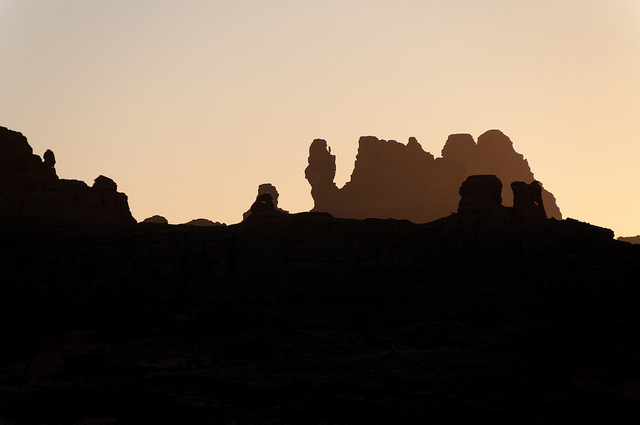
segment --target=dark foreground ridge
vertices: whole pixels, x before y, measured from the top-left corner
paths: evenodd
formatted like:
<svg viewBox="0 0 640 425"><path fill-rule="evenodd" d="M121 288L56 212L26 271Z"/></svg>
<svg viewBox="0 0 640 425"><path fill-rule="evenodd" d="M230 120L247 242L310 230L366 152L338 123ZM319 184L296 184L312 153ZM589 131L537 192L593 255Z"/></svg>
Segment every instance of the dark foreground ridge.
<svg viewBox="0 0 640 425"><path fill-rule="evenodd" d="M638 418L640 382L639 299L640 247L613 240L610 231L572 220L534 220L522 225L466 220L463 211L447 219L423 225L389 219L337 219L322 213L285 214L269 212L254 214L239 225L206 227L147 224L45 223L3 220L0 225L0 323L3 345L0 355L0 421L7 423L178 423L386 424L390 423L553 424L593 419L605 423L630 423Z"/></svg>

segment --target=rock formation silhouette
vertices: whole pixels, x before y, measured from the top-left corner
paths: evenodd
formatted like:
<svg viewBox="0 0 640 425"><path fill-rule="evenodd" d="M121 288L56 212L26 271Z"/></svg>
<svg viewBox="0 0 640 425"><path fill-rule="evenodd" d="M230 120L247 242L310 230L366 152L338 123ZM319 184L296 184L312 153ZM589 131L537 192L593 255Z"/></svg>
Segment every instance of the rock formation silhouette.
<svg viewBox="0 0 640 425"><path fill-rule="evenodd" d="M143 220L142 223L161 224L168 224L168 220L164 217L159 215L154 215Z"/></svg>
<svg viewBox="0 0 640 425"><path fill-rule="evenodd" d="M209 227L226 226L226 224L225 223L215 222L211 220L203 218L197 218L199 219L194 219L186 223L185 224L185 225L202 227Z"/></svg>
<svg viewBox="0 0 640 425"><path fill-rule="evenodd" d="M535 181L529 184L520 181L516 181L511 183L513 195L513 208L512 217L514 222L519 223L524 223L534 221L538 221L546 219L547 217L542 197L543 195L542 188L539 182Z"/></svg>
<svg viewBox="0 0 640 425"><path fill-rule="evenodd" d="M259 184L258 193L256 200L249 210L243 214L243 220L255 213L263 213L267 212L288 214L289 212L278 207L278 202L279 194L277 191L276 187L269 183Z"/></svg>
<svg viewBox="0 0 640 425"><path fill-rule="evenodd" d="M53 152L49 149L43 154L44 161L34 153L26 138L20 133L0 126L0 217L11 218L57 219L74 221L136 223L130 212L126 195L118 192L116 182L102 175L96 178L92 188L82 181L61 179L57 175L55 169L56 160Z"/></svg>
<svg viewBox="0 0 640 425"><path fill-rule="evenodd" d="M336 170L336 159L324 139L314 139L309 150L309 164L305 171L305 176L310 183L315 205L312 211L327 212L340 218L385 218L406 219L418 223L428 222L447 216L456 211L460 199L458 190L467 177L474 175L495 175L502 182L509 185L515 181L531 182L535 180L526 159L514 150L511 140L499 130L490 130L479 136L477 144L470 134L452 134L447 140L442 150L442 157L436 158L430 153L424 151L416 139L411 137L406 146L393 140L381 140L373 136L360 137L358 153L350 180L340 189L334 182ZM562 219L561 214L551 193L540 187L540 197L546 207L547 215L551 218ZM513 205L513 195L506 192L503 196L506 207Z"/></svg>
<svg viewBox="0 0 640 425"><path fill-rule="evenodd" d="M256 215L264 213L276 212L272 197L270 194L266 193L265 194L261 194L257 196L256 201L252 205L250 209L251 215Z"/></svg>
<svg viewBox="0 0 640 425"><path fill-rule="evenodd" d="M541 198L541 186L536 180L529 184L520 181L512 182L511 187L513 193L514 207L507 207L502 204L502 192L503 184L496 175L474 175L468 177L461 185L459 192L461 198L458 207L458 212L440 220L444 221L458 221L462 227L477 226L501 226L541 222L547 219L546 213Z"/></svg>
<svg viewBox="0 0 640 425"><path fill-rule="evenodd" d="M638 236L629 237L625 237L621 236L617 238L618 241L627 242L633 244L640 244L640 235L636 235Z"/></svg>
<svg viewBox="0 0 640 425"><path fill-rule="evenodd" d="M460 187L459 192L461 197L458 208L458 213L465 224L470 225L484 224L503 225L510 223L510 218L507 208L502 205L502 182L494 175L475 175L467 178Z"/></svg>

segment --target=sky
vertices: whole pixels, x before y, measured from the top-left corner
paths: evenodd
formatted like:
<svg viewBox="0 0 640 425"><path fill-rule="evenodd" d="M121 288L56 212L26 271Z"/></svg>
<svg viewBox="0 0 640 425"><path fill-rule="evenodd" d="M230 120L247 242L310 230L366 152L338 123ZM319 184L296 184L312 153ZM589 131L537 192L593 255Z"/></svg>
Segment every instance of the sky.
<svg viewBox="0 0 640 425"><path fill-rule="evenodd" d="M425 149L438 157L449 133L470 133L476 138L488 129L500 129L513 140L515 150L526 157L536 178L555 196L562 215L615 230L616 236L640 235L640 1L636 0L357 0L244 0L220 1L106 0L0 0L0 125L24 133L38 156L48 149L55 151L58 176L92 183L99 174L111 177L128 196L131 210L138 222L157 213L176 225L200 217L231 224L239 222L256 197L258 184L269 182L278 187L280 207L295 213L313 208L310 186L304 177L310 143L316 138L326 139L337 159L336 183L341 187L352 173L359 136L368 135L405 142L414 135Z"/></svg>

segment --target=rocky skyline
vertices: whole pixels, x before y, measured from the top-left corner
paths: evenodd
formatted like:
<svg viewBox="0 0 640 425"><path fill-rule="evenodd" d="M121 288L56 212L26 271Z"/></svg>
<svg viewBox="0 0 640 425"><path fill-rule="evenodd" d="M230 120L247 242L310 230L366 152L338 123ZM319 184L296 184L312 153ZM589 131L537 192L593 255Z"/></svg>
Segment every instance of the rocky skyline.
<svg viewBox="0 0 640 425"><path fill-rule="evenodd" d="M417 223L433 221L455 212L462 193L456 190L469 175L495 175L513 189L500 191L500 202L510 207L519 184L530 185L536 182L527 160L514 149L512 141L499 130L490 130L479 136L477 144L470 134L451 134L442 149L442 157L435 158L431 153L425 152L415 138L410 138L406 146L395 141L381 140L373 136L362 136L359 141L359 149L351 179L340 189L335 183L336 159L326 141L318 138L311 143L305 176L311 185L311 192L315 202L313 211L328 212L337 217L348 218L386 218L407 219ZM25 136L18 132L0 126L0 215L9 218L23 217L105 222L136 222L130 212L127 195L117 192L117 184L110 178L100 175L91 187L78 180L59 179L55 170L56 160L52 150L47 150L41 158L34 153ZM540 186L541 201L549 218L563 219L553 194ZM278 206L279 195L275 186L265 182L258 187L258 198L267 193L275 203L275 210L288 213ZM218 226L227 224L206 218L197 218L185 223L194 226ZM159 214L138 221L153 223L168 223L167 219ZM635 243L637 239L632 236L623 236L618 239ZM243 219L250 215L250 211L245 211Z"/></svg>
<svg viewBox="0 0 640 425"><path fill-rule="evenodd" d="M346 218L384 218L407 219L416 223L425 223L447 216L456 211L460 198L458 190L465 179L472 175L496 175L507 190L499 190L498 194L507 206L513 206L513 194L508 189L513 182L520 181L530 184L535 180L527 160L514 149L512 141L499 130L490 130L478 137L478 144L470 134L454 134L450 136L442 149L442 156L437 158L429 152L425 152L415 138L411 137L406 145L390 140L380 140L373 136L361 137L353 172L349 181L340 189L334 182L336 171L336 158L325 140L317 139L310 146L308 164L305 175L311 186L315 205L313 211L328 212L337 217ZM542 188L542 198L549 218L563 219L553 194Z"/></svg>
<svg viewBox="0 0 640 425"><path fill-rule="evenodd" d="M0 353L0 423L156 423L164 421L219 424L328 423L526 423L542 425L594 418L603 423L635 423L640 416L638 398L640 246L615 239L612 230L568 218L547 217L557 206L533 177L527 163L503 133L493 130L479 136L477 145L469 135L452 135L438 160L420 148L415 138L405 145L370 137L362 138L353 180L340 190L334 183L335 158L323 140L312 142L307 174L317 200L316 211L291 213L279 207L279 192L272 184L263 184L241 223L226 225L201 218L176 226L157 214L137 224L115 182L101 174L91 187L81 181L58 178L53 150L35 156L24 135L0 127L0 329L5 347ZM458 199L451 213L421 225L402 218L364 218L369 215L413 214L434 217L446 211L413 202L420 194L394 195L403 186L413 191L424 188L429 201ZM333 206L338 192L343 203L335 214L360 214L364 219L338 218L319 210ZM467 169L502 174L476 174L467 176ZM463 178L456 191L450 187Z"/></svg>
<svg viewBox="0 0 640 425"><path fill-rule="evenodd" d="M335 183L342 188L352 173L360 136L405 142L414 136L425 150L437 157L450 133L478 136L488 129L499 129L511 138L517 151L525 155L542 186L555 195L564 216L611 228L620 236L639 234L640 199L628 194L638 191L637 159L640 155L640 84L640 9L636 0L542 0L534 3L499 0L412 1L370 0L365 8L359 1L333 2L199 2L176 3L147 0L102 2L10 0L0 4L0 56L4 58L0 76L2 125L24 133L38 156L51 148L56 154L59 177L92 183L98 172L112 178L128 197L133 216L140 220L160 213L171 223L185 223L197 217L236 224L254 200L257 185L268 182L279 188L281 208L294 212L309 211L314 205L304 173L310 143L317 138L326 140L337 158Z"/></svg>

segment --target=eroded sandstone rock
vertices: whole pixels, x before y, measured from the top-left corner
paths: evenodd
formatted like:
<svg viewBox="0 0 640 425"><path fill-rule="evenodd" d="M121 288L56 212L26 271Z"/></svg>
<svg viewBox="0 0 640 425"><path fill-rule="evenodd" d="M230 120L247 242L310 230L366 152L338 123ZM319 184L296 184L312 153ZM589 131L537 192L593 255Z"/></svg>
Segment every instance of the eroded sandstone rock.
<svg viewBox="0 0 640 425"><path fill-rule="evenodd" d="M490 225L502 225L510 223L510 219L508 209L502 205L502 182L494 175L475 175L467 178L458 191L461 197L458 208L458 214L465 225L489 224Z"/></svg>
<svg viewBox="0 0 640 425"><path fill-rule="evenodd" d="M256 199L256 200L252 205L250 209L251 215L255 215L265 213L276 212L272 197L270 194L266 193L264 194L259 194Z"/></svg>
<svg viewBox="0 0 640 425"><path fill-rule="evenodd" d="M539 182L535 181L529 184L519 181L511 183L513 195L513 201L512 218L515 223L525 223L543 220L547 218L542 197L543 193L542 188Z"/></svg>
<svg viewBox="0 0 640 425"><path fill-rule="evenodd" d="M473 142L473 138L469 135L453 135L449 137L442 151L443 157L463 164L468 175L495 174L505 185L509 185L516 180L526 182L535 180L527 160L520 154L514 150L512 141L499 130L489 130L478 137L477 144ZM547 207L548 216L558 219L562 218L561 214L554 197L551 193L543 189L542 194L543 200ZM503 195L504 204L508 206L513 205L513 194L507 191Z"/></svg>
<svg viewBox="0 0 640 425"><path fill-rule="evenodd" d="M358 153L350 180L340 189L334 183L336 160L325 140L317 139L311 144L309 152L309 164L305 171L305 176L310 183L315 205L313 211L327 212L340 218L386 218L407 219L417 223L429 222L447 216L456 211L460 200L458 190L467 177L474 175L494 175L505 184L517 181L533 181L534 177L525 158L514 150L511 140L498 130L490 130L480 136L477 143L470 134L456 134L449 136L442 150L442 157L436 158L428 152L424 151L415 138L410 138L406 145L390 140L381 140L371 136L360 137ZM549 217L561 219L561 214L551 193L542 188L541 195ZM509 192L504 194L505 206L513 206L513 195Z"/></svg>
<svg viewBox="0 0 640 425"><path fill-rule="evenodd" d="M265 212L283 213L288 215L288 211L278 207L278 202L279 194L277 191L276 187L269 183L266 183L259 185L257 198L250 210L246 211L243 215L243 220L252 215L255 209L258 213Z"/></svg>

